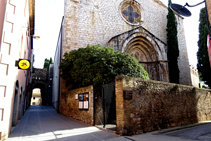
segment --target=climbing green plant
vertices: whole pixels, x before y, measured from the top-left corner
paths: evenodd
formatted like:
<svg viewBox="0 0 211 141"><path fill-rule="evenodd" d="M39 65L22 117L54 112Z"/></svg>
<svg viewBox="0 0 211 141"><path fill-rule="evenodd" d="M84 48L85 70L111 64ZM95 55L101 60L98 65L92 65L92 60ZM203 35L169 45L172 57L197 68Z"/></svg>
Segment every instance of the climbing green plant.
<svg viewBox="0 0 211 141"><path fill-rule="evenodd" d="M74 50L64 54L64 58L61 62L59 67L62 71L62 78L66 80L66 86L70 89L71 89L79 87L91 85L98 86L102 85L104 81L104 83L108 83L114 81L115 77L115 76L123 74L123 75L127 75L133 77L137 77L145 79L149 79L148 74L135 58L125 53L120 52L108 47L101 47L100 45L92 46L89 45L85 48L81 48L77 50ZM129 69L132 71L130 72L125 72L124 69Z"/></svg>
<svg viewBox="0 0 211 141"><path fill-rule="evenodd" d="M169 68L169 72L170 82L173 83L179 83L179 69L178 64L179 50L178 46L177 29L177 25L176 18L174 13L170 8L171 0L169 0L168 12L167 19L167 42L168 50L167 55L169 63L168 64Z"/></svg>

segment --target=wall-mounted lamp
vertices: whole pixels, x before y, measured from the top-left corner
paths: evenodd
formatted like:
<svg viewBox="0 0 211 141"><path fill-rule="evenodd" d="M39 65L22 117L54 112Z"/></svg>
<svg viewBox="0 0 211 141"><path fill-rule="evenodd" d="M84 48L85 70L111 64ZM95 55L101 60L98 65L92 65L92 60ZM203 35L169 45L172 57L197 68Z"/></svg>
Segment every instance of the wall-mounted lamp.
<svg viewBox="0 0 211 141"><path fill-rule="evenodd" d="M37 40L40 39L40 36L33 36L33 38Z"/></svg>

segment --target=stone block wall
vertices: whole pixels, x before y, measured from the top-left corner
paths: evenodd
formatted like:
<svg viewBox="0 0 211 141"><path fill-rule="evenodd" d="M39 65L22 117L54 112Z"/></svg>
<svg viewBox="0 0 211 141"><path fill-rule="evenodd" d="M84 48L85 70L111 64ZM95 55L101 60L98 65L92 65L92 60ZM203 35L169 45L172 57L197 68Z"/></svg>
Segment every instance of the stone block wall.
<svg viewBox="0 0 211 141"><path fill-rule="evenodd" d="M94 125L94 116L93 99L93 86L91 86L80 88L74 90L68 91L66 88L64 83L61 83L60 103L59 109L60 113L61 114L65 116L73 118L77 120L79 120L85 123L92 125ZM75 97L75 94L86 93L84 92L89 92L89 109L87 110L79 110L79 102L78 98L76 101ZM60 81L64 82L64 80L62 80Z"/></svg>
<svg viewBox="0 0 211 141"><path fill-rule="evenodd" d="M211 120L211 94L209 90L196 88L188 86L174 84L163 82L134 78L123 76L116 76L116 99L117 133L124 135L129 135L140 134L161 129L185 125L199 122L209 120ZM123 92L127 90L132 92L132 99L126 100Z"/></svg>

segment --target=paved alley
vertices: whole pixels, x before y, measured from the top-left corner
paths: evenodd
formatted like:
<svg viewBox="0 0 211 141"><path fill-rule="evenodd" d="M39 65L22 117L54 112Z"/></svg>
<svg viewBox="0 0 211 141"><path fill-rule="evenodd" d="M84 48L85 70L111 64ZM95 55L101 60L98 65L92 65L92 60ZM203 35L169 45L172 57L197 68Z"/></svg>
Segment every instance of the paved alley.
<svg viewBox="0 0 211 141"><path fill-rule="evenodd" d="M57 114L57 112L50 106L30 106L30 107L22 118L9 136L10 137L6 140L9 141L101 141L105 140L112 141L126 141L130 140L128 139L103 130L101 130L93 126L90 126L79 121L65 117L61 115Z"/></svg>
<svg viewBox="0 0 211 141"><path fill-rule="evenodd" d="M167 129L167 132L163 132L163 130L149 133L140 135L128 136L119 136L115 134L99 129L93 126L88 125L76 120L63 116L59 114L50 106L30 106L30 107L9 136L8 141L197 141L195 140L202 141L211 141L211 123L204 124L188 128L179 128L178 130L172 131L172 129Z"/></svg>

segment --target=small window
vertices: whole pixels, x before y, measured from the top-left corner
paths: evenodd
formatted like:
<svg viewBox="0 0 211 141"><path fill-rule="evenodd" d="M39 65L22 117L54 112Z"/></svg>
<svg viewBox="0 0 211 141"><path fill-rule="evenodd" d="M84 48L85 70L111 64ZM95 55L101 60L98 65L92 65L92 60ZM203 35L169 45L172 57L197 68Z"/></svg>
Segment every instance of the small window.
<svg viewBox="0 0 211 141"><path fill-rule="evenodd" d="M35 97L32 98L35 100Z"/></svg>

